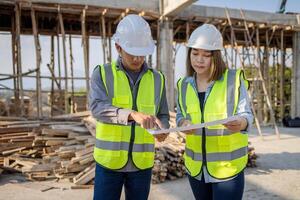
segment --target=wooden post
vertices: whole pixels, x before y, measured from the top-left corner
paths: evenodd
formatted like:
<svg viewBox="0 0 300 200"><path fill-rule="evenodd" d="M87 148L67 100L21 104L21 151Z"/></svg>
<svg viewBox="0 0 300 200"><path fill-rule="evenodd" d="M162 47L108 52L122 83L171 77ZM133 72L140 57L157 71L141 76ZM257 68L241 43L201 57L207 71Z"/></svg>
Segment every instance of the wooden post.
<svg viewBox="0 0 300 200"><path fill-rule="evenodd" d="M37 97L37 116L38 118L42 117L42 107L43 109L42 102L41 83L40 73L41 57L41 49L39 40L37 22L35 12L35 11L32 7L31 9L32 28L33 32L35 45L36 59L36 79Z"/></svg>
<svg viewBox="0 0 300 200"><path fill-rule="evenodd" d="M187 21L186 26L186 37L185 41L187 44L190 36L190 25L189 21ZM188 49L190 48L186 47L186 56L188 56ZM186 71L186 76L187 74L187 69Z"/></svg>
<svg viewBox="0 0 300 200"><path fill-rule="evenodd" d="M161 44L160 37L161 37L160 34L160 20L157 20L157 33L156 48L156 65L155 69L160 70L161 57L160 55L161 53L160 44L161 46L160 42Z"/></svg>
<svg viewBox="0 0 300 200"><path fill-rule="evenodd" d="M103 63L107 63L108 61L107 57L108 55L107 41L106 34L106 30L105 17L103 13L100 18L100 24L101 30L102 42L103 58Z"/></svg>
<svg viewBox="0 0 300 200"><path fill-rule="evenodd" d="M59 31L59 26L56 28L58 29L57 32L58 30L57 35L57 56L58 64L57 62L58 66L57 65L58 72L59 83L61 86L61 67L60 60L61 62L60 57L60 46Z"/></svg>
<svg viewBox="0 0 300 200"><path fill-rule="evenodd" d="M54 37L55 36L51 35L51 43L50 58L50 67L54 73L55 60L54 53ZM51 116L55 115L54 114L53 110L54 108L53 109L54 93L54 79L52 75L51 84Z"/></svg>
<svg viewBox="0 0 300 200"><path fill-rule="evenodd" d="M108 62L111 63L112 61L112 47L111 42L112 28L112 22L109 22L108 25L108 37L109 35L108 40L109 53L108 56Z"/></svg>
<svg viewBox="0 0 300 200"><path fill-rule="evenodd" d="M73 36L69 35L69 52L70 62L71 78L71 88L72 92L71 96L72 100L72 112L75 113L75 109L74 105L75 107L74 100L74 77L73 62L72 47L72 37Z"/></svg>
<svg viewBox="0 0 300 200"><path fill-rule="evenodd" d="M262 122L262 94L260 86L259 81L263 81L262 80L258 80L255 85L255 87L254 91L256 91L257 103L257 115L259 122ZM256 59L257 67L260 68L261 68L260 55L260 46L259 33L259 29L257 26L256 31L256 49L257 47L256 54ZM257 69L257 71L260 71L260 69ZM255 75L258 77L258 74Z"/></svg>
<svg viewBox="0 0 300 200"><path fill-rule="evenodd" d="M272 84L274 91L274 97L273 102L275 107L276 105L278 100L277 91L277 76L278 78L277 73L276 57L275 51L276 53L276 49L274 46L272 49L272 66L273 70L272 77Z"/></svg>
<svg viewBox="0 0 300 200"><path fill-rule="evenodd" d="M81 17L81 22L82 38L82 42L84 57L84 65L85 69L86 85L87 90L86 94L87 102L86 108L88 109L88 102L89 86L89 72L88 55L88 47L86 33L86 14L86 8L84 8Z"/></svg>
<svg viewBox="0 0 300 200"><path fill-rule="evenodd" d="M67 64L66 55L66 44L65 31L64 26L63 19L62 15L60 11L60 7L58 7L58 15L60 27L60 29L62 37L63 52L64 70L65 77L64 81L65 81L64 87L65 85L64 94L64 108L66 115L68 112L68 78L67 80L68 74Z"/></svg>
<svg viewBox="0 0 300 200"><path fill-rule="evenodd" d="M21 112L21 116L24 116L24 100L23 87L22 72L21 53L21 45L20 41L21 27L20 21L21 15L21 7L19 3L16 3L15 6L15 11L16 29L16 38L15 36L16 51L15 56L16 54L17 72L19 83L18 94L19 94L20 91L21 100L20 107ZM19 95L18 95L18 99L20 98Z"/></svg>
<svg viewBox="0 0 300 200"><path fill-rule="evenodd" d="M269 69L269 37L268 30L266 30L266 42L264 50L264 60L263 58L264 64L262 65L264 68L263 72L264 76L265 82L268 93L270 96L271 105L272 105L270 87ZM266 103L265 102L264 105L264 121L267 122L268 120L268 107ZM265 100L268 97L264 97ZM264 101L266 102L266 100Z"/></svg>
<svg viewBox="0 0 300 200"><path fill-rule="evenodd" d="M58 63L57 61L58 77L59 85L61 85L62 76L61 75L61 65L60 60L61 62L60 57L60 45L59 30L59 23L57 26L57 57ZM60 96L59 95L59 99L58 97L60 112L61 110L61 108L63 104L63 98ZM59 92L59 94L61 94L61 88L58 88L57 92ZM54 92L55 94L55 91Z"/></svg>
<svg viewBox="0 0 300 200"><path fill-rule="evenodd" d="M284 89L285 71L285 55L286 51L284 43L284 30L281 30L281 39L280 44L281 44L280 48L281 54L281 58L280 75L280 108L280 120L281 122L284 116L284 102L285 104L284 97L285 97L284 93Z"/></svg>
<svg viewBox="0 0 300 200"><path fill-rule="evenodd" d="M12 55L13 73L14 75L18 75L17 71L18 71L16 63L16 58L17 60L16 53L16 35L15 30L16 32L15 19L15 15L10 16L12 17L11 24L12 22L11 30L12 36L11 40L12 44ZM16 111L20 111L20 107L19 90L19 81L18 76L13 76L14 88L15 106Z"/></svg>

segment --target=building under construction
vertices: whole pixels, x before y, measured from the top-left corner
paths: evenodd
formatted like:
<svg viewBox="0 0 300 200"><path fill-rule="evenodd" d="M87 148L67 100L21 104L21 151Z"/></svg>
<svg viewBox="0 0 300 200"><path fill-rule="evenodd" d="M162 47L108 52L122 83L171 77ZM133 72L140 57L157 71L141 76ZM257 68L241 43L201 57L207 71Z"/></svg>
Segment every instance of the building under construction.
<svg viewBox="0 0 300 200"><path fill-rule="evenodd" d="M28 115L28 106L36 107L36 112L32 117L42 118L47 116L43 110L43 94L48 95L48 104L51 109L50 115L67 113L85 110L88 104L89 78L91 67L89 63L89 42L91 37L97 37L102 40L103 62L110 62L112 58L112 45L111 38L119 21L125 16L132 13L141 15L149 22L157 48L155 62L151 56L147 57L149 65L160 70L165 74L167 83L167 95L171 111L175 108L174 70L177 44L184 44L193 30L203 23L210 23L216 25L223 35L225 47L223 53L226 63L230 68L243 67L246 72L247 78L251 83L249 94L252 104L252 108L257 119L256 124L280 121L287 115L294 117L300 116L300 95L299 91L300 83L300 16L295 14L282 14L201 6L192 4L196 1L176 1L177 3L169 3L173 1L126 1L116 0L110 1L100 0L74 0L70 1L58 0L48 0L14 1L0 0L0 31L11 34L12 66L0 66L13 68L13 74L5 74L0 71L0 77L1 91L10 90L15 94L8 102L2 102L2 114L22 116ZM33 35L36 58L36 65L34 70L26 71L22 70L22 61L20 35ZM72 46L72 38L76 35L80 35L82 39L82 48L85 73L80 77L74 77ZM40 35L46 35L51 37L50 60L48 65L49 71L49 76L42 76L40 71L42 57L41 57ZM27 99L26 94L30 91L24 90L23 79L26 77L32 77L36 82L36 87L34 99ZM74 89L74 80L86 80L86 90L79 95ZM44 79L51 80L51 90L46 90L41 86ZM13 81L14 88L10 88L2 84L1 81L9 79ZM60 56L64 62L55 63L55 55ZM60 47L58 38L62 38L62 50ZM288 63L292 63L289 67Z"/></svg>

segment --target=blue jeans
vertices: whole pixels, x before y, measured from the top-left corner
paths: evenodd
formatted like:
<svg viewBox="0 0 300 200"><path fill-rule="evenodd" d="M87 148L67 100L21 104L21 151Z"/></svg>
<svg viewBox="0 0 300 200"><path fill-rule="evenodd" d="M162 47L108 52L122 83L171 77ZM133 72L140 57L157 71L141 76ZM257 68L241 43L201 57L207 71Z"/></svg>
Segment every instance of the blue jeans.
<svg viewBox="0 0 300 200"><path fill-rule="evenodd" d="M104 168L97 164L95 173L94 194L94 200L119 200L121 195L123 184L125 187L125 194L126 200L147 200L149 195L151 180L152 169L142 170L135 172L118 172L114 171Z"/></svg>
<svg viewBox="0 0 300 200"><path fill-rule="evenodd" d="M215 183L206 183L205 184L203 174L201 181L198 180L190 176L188 176L191 188L192 188L193 193L196 200L241 200L243 196L244 184L244 172L241 172L238 176L231 180Z"/></svg>

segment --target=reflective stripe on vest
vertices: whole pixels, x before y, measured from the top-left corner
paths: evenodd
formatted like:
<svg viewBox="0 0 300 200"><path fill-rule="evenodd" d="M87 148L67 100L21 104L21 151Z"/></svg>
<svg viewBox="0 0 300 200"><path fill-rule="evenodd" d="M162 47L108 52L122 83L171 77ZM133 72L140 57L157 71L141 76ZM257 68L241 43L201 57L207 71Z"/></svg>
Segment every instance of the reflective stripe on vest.
<svg viewBox="0 0 300 200"><path fill-rule="evenodd" d="M192 135L188 135L186 139L185 165L189 172L192 176L196 176L201 172L203 158L202 145L205 145L206 153L206 161L208 173L213 177L219 179L223 179L231 177L239 173L246 166L247 158L247 148L248 142L247 135L239 132L232 132L226 129L221 124L216 126L205 128L206 144L202 144L203 129L199 129ZM210 93L205 102L203 117L204 117L203 121L206 122L226 118L233 115L236 111L238 103L240 80L244 78L242 71L238 70L226 70L222 80L215 81ZM179 106L185 118L191 120L193 124L200 123L202 118L197 91L190 83L190 77L178 81L178 90Z"/></svg>
<svg viewBox="0 0 300 200"><path fill-rule="evenodd" d="M144 129L139 126L129 125L108 124L98 121L96 128L96 144L94 150L94 159L101 165L110 169L120 169L125 166L128 160L132 131L136 132L132 145L132 160L136 167L140 169L145 169L153 167L154 157L154 137ZM132 94L128 80L124 71L118 69L115 62L110 65L105 65L100 67L101 77L104 83L105 88L112 105L117 107L124 108L133 109L133 100ZM143 75L139 83L139 88L137 94L136 101L137 111L152 115L156 115L159 109L160 102L164 85L163 75L159 72L149 69Z"/></svg>

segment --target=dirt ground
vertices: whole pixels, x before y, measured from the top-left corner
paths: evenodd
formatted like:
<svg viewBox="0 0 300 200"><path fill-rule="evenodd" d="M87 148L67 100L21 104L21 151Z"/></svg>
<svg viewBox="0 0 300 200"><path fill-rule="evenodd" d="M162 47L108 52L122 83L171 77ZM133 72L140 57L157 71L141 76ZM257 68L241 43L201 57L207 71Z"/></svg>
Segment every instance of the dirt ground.
<svg viewBox="0 0 300 200"><path fill-rule="evenodd" d="M274 135L271 128L263 128L264 135L264 140L257 136L254 129L252 135L250 135L250 140L255 148L255 152L259 155L257 162L258 168L246 169L246 182L244 195L243 199L250 200L293 200L300 199L300 128L280 128L281 136L280 140ZM27 181L20 175L0 175L0 200L14 200L18 199L27 200L54 200L78 200L93 199L93 189L80 189L74 190L69 189L71 184L67 182L55 182L51 181L37 182L31 182ZM169 181L164 183L151 186L150 200L194 200L190 187L189 187L187 178L174 181ZM51 187L52 185L54 188L45 192L40 191ZM124 199L124 193L121 198Z"/></svg>

